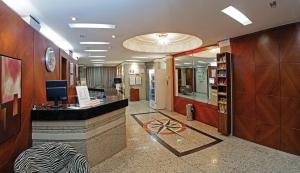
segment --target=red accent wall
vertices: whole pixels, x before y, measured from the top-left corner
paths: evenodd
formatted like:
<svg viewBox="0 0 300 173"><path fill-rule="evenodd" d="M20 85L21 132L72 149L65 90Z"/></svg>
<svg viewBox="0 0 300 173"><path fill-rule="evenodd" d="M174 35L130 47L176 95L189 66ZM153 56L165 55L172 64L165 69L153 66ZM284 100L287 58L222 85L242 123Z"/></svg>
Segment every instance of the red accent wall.
<svg viewBox="0 0 300 173"><path fill-rule="evenodd" d="M177 96L175 96L174 99L174 108L175 112L177 112L183 115L186 115L186 105L189 104L193 104L195 109L195 118L196 120L209 125L213 126L217 128L217 106L211 105L206 103L202 103L194 100L181 97Z"/></svg>

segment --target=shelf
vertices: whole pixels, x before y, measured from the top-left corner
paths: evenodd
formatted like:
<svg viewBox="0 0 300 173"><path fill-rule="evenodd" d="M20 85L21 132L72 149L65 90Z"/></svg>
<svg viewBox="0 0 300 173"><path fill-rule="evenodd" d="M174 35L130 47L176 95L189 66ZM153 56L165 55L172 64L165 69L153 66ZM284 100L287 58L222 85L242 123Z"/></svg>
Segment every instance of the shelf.
<svg viewBox="0 0 300 173"><path fill-rule="evenodd" d="M218 91L218 95L225 96L227 96L227 93L219 92Z"/></svg>

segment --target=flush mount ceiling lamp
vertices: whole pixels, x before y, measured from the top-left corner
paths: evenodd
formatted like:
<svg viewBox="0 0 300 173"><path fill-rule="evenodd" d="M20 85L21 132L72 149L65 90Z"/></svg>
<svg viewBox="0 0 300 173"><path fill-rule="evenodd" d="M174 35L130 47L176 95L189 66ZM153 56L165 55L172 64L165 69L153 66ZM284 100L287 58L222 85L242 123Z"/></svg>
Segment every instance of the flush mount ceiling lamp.
<svg viewBox="0 0 300 173"><path fill-rule="evenodd" d="M92 49L83 50L86 52L107 52L109 50L98 50Z"/></svg>
<svg viewBox="0 0 300 173"><path fill-rule="evenodd" d="M186 34L178 33L165 32L161 33L154 33L136 36L127 40L123 42L123 46L128 49L134 51L138 52L157 53L162 53L164 54L181 52L194 49L201 47L202 43L201 39L195 36Z"/></svg>
<svg viewBox="0 0 300 173"><path fill-rule="evenodd" d="M71 28L77 28L92 29L114 29L117 27L114 25L108 24L104 24L88 23L70 23L69 26Z"/></svg>
<svg viewBox="0 0 300 173"><path fill-rule="evenodd" d="M234 7L232 6L230 6L222 10L222 12L229 16L240 23L245 26L253 23L252 22L245 14L244 14L240 11Z"/></svg>
<svg viewBox="0 0 300 173"><path fill-rule="evenodd" d="M140 60L124 60L127 62L140 62Z"/></svg>
<svg viewBox="0 0 300 173"><path fill-rule="evenodd" d="M158 43L161 45L165 46L169 44L168 35L168 33L158 33L157 35Z"/></svg>
<svg viewBox="0 0 300 173"><path fill-rule="evenodd" d="M97 55L91 55L87 57L91 58L105 58L107 56Z"/></svg>
<svg viewBox="0 0 300 173"><path fill-rule="evenodd" d="M107 42L80 42L80 44L85 45L108 45L111 43Z"/></svg>

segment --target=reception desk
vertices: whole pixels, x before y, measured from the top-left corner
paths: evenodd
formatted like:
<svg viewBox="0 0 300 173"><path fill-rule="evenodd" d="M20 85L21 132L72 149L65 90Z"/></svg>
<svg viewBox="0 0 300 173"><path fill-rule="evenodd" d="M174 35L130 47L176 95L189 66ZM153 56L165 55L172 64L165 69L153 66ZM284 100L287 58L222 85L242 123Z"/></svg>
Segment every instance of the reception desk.
<svg viewBox="0 0 300 173"><path fill-rule="evenodd" d="M31 111L32 127L32 132L33 146L47 142L60 142L67 143L75 147L77 151L83 154L87 157L90 166L92 167L120 151L126 147L126 138L125 115L125 109L128 104L128 99L118 96L111 96L103 100L99 105L82 108L76 107L76 105L64 105L60 108L52 108L48 106L37 106Z"/></svg>

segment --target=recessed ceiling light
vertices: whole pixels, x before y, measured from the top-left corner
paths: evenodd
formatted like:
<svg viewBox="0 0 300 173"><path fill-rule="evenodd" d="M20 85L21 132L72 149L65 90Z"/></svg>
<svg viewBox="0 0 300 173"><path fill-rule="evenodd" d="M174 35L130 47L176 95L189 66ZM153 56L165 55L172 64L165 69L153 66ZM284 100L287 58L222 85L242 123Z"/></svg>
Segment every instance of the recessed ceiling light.
<svg viewBox="0 0 300 173"><path fill-rule="evenodd" d="M112 38L116 38L116 36L114 35L112 35Z"/></svg>
<svg viewBox="0 0 300 173"><path fill-rule="evenodd" d="M116 26L115 25L107 24L103 24L87 23L73 23L69 24L69 27L72 28L81 28L96 29L115 29Z"/></svg>
<svg viewBox="0 0 300 173"><path fill-rule="evenodd" d="M105 62L92 62L90 63L97 64L103 64Z"/></svg>
<svg viewBox="0 0 300 173"><path fill-rule="evenodd" d="M189 65L193 63L184 63L185 65Z"/></svg>
<svg viewBox="0 0 300 173"><path fill-rule="evenodd" d="M94 58L105 58L107 56L97 55L92 55L87 57Z"/></svg>
<svg viewBox="0 0 300 173"><path fill-rule="evenodd" d="M72 22L73 21L76 21L78 19L75 17L71 17Z"/></svg>
<svg viewBox="0 0 300 173"><path fill-rule="evenodd" d="M98 50L88 49L83 51L90 52L107 52L109 50Z"/></svg>
<svg viewBox="0 0 300 173"><path fill-rule="evenodd" d="M231 6L230 6L226 8L221 11L234 19L240 23L244 25L248 25L252 23L249 18L237 9L235 7Z"/></svg>
<svg viewBox="0 0 300 173"><path fill-rule="evenodd" d="M95 60L89 60L92 62L103 62L104 60L97 59Z"/></svg>
<svg viewBox="0 0 300 173"><path fill-rule="evenodd" d="M141 60L125 60L128 62L139 62Z"/></svg>
<svg viewBox="0 0 300 173"><path fill-rule="evenodd" d="M107 42L80 42L80 44L85 45L107 45L111 43Z"/></svg>
<svg viewBox="0 0 300 173"><path fill-rule="evenodd" d="M103 66L103 64L92 64L95 66Z"/></svg>
<svg viewBox="0 0 300 173"><path fill-rule="evenodd" d="M132 58L141 59L152 59L149 57L134 57Z"/></svg>

